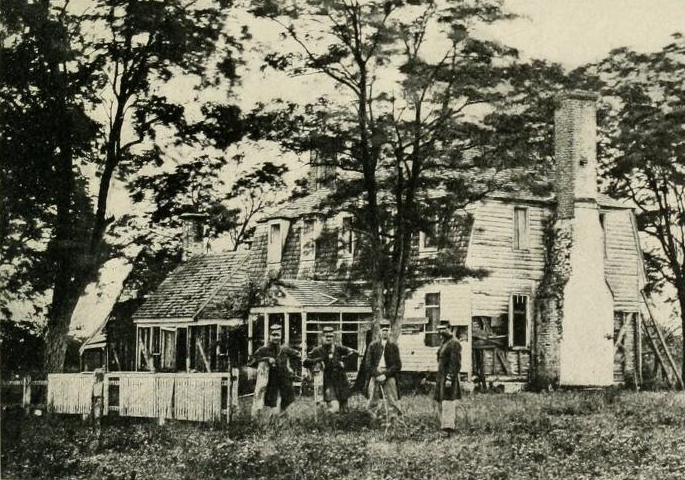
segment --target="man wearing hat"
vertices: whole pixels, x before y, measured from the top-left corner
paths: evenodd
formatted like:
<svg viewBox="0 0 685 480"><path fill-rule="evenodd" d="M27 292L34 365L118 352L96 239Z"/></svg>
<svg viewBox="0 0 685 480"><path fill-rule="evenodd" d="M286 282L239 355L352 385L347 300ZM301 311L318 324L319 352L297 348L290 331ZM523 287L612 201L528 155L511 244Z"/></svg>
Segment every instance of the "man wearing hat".
<svg viewBox="0 0 685 480"><path fill-rule="evenodd" d="M447 325L439 324L438 330L442 338L442 343L437 353L437 367L436 382L434 398L439 404L441 427L447 436L451 436L455 429L456 401L461 398L461 391L459 379L459 374L461 367L461 346L458 340L454 336Z"/></svg>
<svg viewBox="0 0 685 480"><path fill-rule="evenodd" d="M366 362L365 370L369 375L368 391L369 397L368 409L374 414L378 407L379 402L382 394L389 409L390 418L394 418L403 415L398 402L399 397L397 388L396 377L401 369L401 360L398 345L389 339L390 325L388 321L381 321L380 339L374 341L369 344L365 357Z"/></svg>
<svg viewBox="0 0 685 480"><path fill-rule="evenodd" d="M303 363L305 367L310 368L320 362L323 366L323 376L324 398L328 406L329 411L333 413L346 410L348 400L351 395L351 389L346 374L344 360L351 355L358 355L357 351L342 345L337 345L334 340L335 334L333 327L328 326L323 328L323 332L322 345L313 349Z"/></svg>
<svg viewBox="0 0 685 480"><path fill-rule="evenodd" d="M269 343L261 347L254 353L253 357L248 366L257 367L260 362L268 361L269 367L269 375L265 393L264 406L275 408L277 405L279 393L281 398L281 412L283 413L290 404L294 402L295 398L292 377L292 371L289 365L289 361L293 359L298 359L302 357L299 352L285 345L281 345L281 333L282 329L280 325L271 325L269 333Z"/></svg>

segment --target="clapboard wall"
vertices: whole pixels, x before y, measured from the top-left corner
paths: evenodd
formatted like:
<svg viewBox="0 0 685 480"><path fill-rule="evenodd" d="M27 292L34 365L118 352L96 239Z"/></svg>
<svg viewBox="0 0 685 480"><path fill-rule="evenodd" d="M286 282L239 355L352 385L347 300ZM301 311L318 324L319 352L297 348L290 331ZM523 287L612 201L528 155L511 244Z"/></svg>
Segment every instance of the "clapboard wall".
<svg viewBox="0 0 685 480"><path fill-rule="evenodd" d="M633 211L626 209L601 209L606 233L605 270L605 275L613 294L615 311L634 312L639 312L639 292L642 286L641 271L641 256L633 222Z"/></svg>
<svg viewBox="0 0 685 480"><path fill-rule="evenodd" d="M404 323L411 323L412 318L422 318L426 317L425 300L426 293L440 293L440 321L449 321L450 325L468 327L467 341L462 340L462 372L471 372L471 321L470 288L465 284L456 284L450 281L435 281L424 285L413 292L405 301ZM436 371L436 360L437 348L424 346L424 334L412 335L402 334L398 340L402 356L403 369L410 371Z"/></svg>
<svg viewBox="0 0 685 480"><path fill-rule="evenodd" d="M544 233L546 224L551 214L550 206L544 203L503 201L495 199L487 199L480 203L473 209L474 223L466 263L469 268L478 268L487 270L490 274L481 280L470 282L472 294L471 302L472 316L484 316L495 317L508 312L509 299L512 294L528 294L532 303L535 290L543 275L545 259ZM526 208L528 213L528 247L524 249L514 249L514 207Z"/></svg>

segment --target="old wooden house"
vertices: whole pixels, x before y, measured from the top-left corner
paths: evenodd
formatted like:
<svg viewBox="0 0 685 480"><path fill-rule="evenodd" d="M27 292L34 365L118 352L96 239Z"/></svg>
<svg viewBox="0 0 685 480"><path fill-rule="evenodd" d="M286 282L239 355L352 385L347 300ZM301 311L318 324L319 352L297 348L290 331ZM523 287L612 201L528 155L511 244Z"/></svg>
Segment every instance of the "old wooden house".
<svg viewBox="0 0 685 480"><path fill-rule="evenodd" d="M542 197L525 192L494 193L470 207L451 237L467 268L487 270L487 277L456 282L434 277L407 297L400 346L405 371L431 372L435 370L434 332L440 323L450 324L463 345L462 374L485 380L585 386L602 386L639 380L641 343L641 292L645 279L640 245L632 208L599 193L597 180L595 95L576 91L561 97L555 117L556 173L554 194ZM363 352L370 337L371 306L364 285L340 278L341 265L355 261L356 239L344 212L331 213L320 206L330 190L322 187L274 212L258 224L251 249L245 253L199 254L201 216L186 217L184 243L191 255L134 314L136 329L136 369L212 371L241 363L266 340L269 325L277 323L284 327L284 340L305 353L317 344L320 330L329 324L341 332L340 342ZM420 233L415 240L416 261L429 261L438 251L429 234ZM244 305L249 279L279 277L264 294ZM359 366L353 359L348 367L351 372Z"/></svg>

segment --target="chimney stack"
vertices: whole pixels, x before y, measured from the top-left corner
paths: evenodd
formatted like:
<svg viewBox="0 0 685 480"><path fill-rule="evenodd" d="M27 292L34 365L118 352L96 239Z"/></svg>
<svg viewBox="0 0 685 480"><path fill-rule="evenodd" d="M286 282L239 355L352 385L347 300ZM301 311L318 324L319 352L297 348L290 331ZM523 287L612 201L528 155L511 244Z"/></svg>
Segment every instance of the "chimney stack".
<svg viewBox="0 0 685 480"><path fill-rule="evenodd" d="M533 379L541 387L557 384L564 386L607 386L613 383L614 346L613 341L613 295L607 284L605 276L604 239L598 203L596 144L596 94L580 91L572 91L561 96L555 118L556 189L557 209L547 254L545 273L536 296L535 339L533 349Z"/></svg>
<svg viewBox="0 0 685 480"><path fill-rule="evenodd" d="M596 121L596 104L599 97L595 93L577 90L564 93L558 99L559 105L555 113L555 150L556 172L556 193L559 218L574 218L574 205L576 201L596 201L597 196Z"/></svg>
<svg viewBox="0 0 685 480"><path fill-rule="evenodd" d="M204 214L185 213L180 216L182 224L182 260L185 261L194 256L203 254L207 252L207 246L206 227L208 215Z"/></svg>

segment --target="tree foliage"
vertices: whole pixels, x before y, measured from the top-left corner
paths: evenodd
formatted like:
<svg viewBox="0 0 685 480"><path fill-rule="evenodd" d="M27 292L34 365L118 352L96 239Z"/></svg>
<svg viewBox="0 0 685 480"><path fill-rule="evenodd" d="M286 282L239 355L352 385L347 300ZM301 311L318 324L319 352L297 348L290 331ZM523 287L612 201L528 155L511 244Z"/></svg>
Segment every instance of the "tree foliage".
<svg viewBox="0 0 685 480"><path fill-rule="evenodd" d="M681 311L683 326L685 326L685 128L685 86L682 80L685 69L685 39L677 33L671 43L658 52L640 53L624 48L615 50L604 60L585 69L597 77L593 80L601 85L606 104L603 130L602 163L607 190L615 197L628 199L635 204L638 229L649 237L646 247L645 258L651 280L650 288L659 290L667 283L674 288Z"/></svg>
<svg viewBox="0 0 685 480"><path fill-rule="evenodd" d="M535 184L536 174L530 163L536 155L517 155L538 141L537 153L547 161L532 164L543 170L549 163L549 144L543 132L522 142L521 121L536 112L521 101L531 96L536 71L554 68L534 63L525 68L517 64L517 51L476 35L476 26L511 19L498 1L395 2L346 0L341 2L260 3L255 13L271 18L283 28L284 36L299 46L299 53L268 52L265 59L269 68L285 69L294 75L320 74L336 85L336 99L324 96L303 106L280 138L286 147L301 152L312 151L312 165L326 165L342 172L330 202L353 214L352 226L364 248L359 250L363 275L371 283L374 316L390 318L398 334L406 292L424 273L412 259L412 242L420 231L435 231L435 225L448 224L460 210L495 189L513 185L519 180ZM470 273L459 267L442 273L446 277L459 278ZM547 123L537 121L528 131L547 128ZM499 139L495 132L507 132Z"/></svg>

